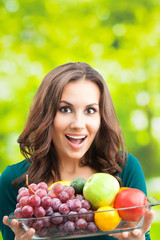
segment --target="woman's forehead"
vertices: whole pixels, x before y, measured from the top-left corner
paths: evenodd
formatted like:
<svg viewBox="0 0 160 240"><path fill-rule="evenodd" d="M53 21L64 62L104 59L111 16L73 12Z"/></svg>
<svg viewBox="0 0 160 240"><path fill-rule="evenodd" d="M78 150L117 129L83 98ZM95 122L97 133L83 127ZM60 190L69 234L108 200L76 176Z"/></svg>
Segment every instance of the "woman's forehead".
<svg viewBox="0 0 160 240"><path fill-rule="evenodd" d="M78 100L87 99L91 101L93 101L93 100L97 102L97 101L99 102L100 95L100 91L99 88L96 83L89 81L91 80L86 80L80 79L82 80L73 81L69 82L64 88L62 93L61 100L64 100L69 99L73 101Z"/></svg>

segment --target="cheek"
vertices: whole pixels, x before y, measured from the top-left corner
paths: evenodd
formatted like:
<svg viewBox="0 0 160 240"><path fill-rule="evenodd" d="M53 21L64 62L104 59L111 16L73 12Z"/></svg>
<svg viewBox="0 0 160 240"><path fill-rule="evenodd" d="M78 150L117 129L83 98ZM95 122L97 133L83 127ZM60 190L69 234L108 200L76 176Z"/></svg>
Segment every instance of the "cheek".
<svg viewBox="0 0 160 240"><path fill-rule="evenodd" d="M58 114L57 114L54 119L53 124L53 132L54 136L56 133L57 135L63 131L64 129L65 131L65 129L68 125L68 119L64 118L63 118Z"/></svg>
<svg viewBox="0 0 160 240"><path fill-rule="evenodd" d="M92 125L90 122L90 129L94 135L96 135L100 127L100 119L97 120L92 122Z"/></svg>
<svg viewBox="0 0 160 240"><path fill-rule="evenodd" d="M56 116L53 122L53 137L55 137L61 130L63 125L61 124L62 120L61 122L60 119Z"/></svg>

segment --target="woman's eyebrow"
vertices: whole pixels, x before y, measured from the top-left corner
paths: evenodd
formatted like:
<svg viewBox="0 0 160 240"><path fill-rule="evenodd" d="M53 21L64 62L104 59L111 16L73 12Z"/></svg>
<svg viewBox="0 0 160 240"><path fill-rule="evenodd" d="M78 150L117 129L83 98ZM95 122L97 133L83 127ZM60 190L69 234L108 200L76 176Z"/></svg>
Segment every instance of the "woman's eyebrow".
<svg viewBox="0 0 160 240"><path fill-rule="evenodd" d="M61 99L60 104L63 103L64 103L68 105L72 106L74 105L69 102L64 100L62 100Z"/></svg>
<svg viewBox="0 0 160 240"><path fill-rule="evenodd" d="M61 100L60 102L61 103L59 104L64 103L68 105L72 106L74 105L69 102L65 100ZM93 103L86 105L86 107L90 107L95 105L99 107L99 104L97 103Z"/></svg>
<svg viewBox="0 0 160 240"><path fill-rule="evenodd" d="M99 107L99 104L97 103L93 103L89 104L85 107L91 107L95 105Z"/></svg>

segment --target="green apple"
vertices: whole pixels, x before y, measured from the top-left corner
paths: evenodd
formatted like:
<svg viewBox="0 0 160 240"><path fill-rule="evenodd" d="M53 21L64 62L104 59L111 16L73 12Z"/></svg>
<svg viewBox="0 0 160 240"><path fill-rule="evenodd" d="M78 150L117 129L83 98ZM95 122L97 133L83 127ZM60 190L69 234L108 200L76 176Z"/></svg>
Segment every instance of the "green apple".
<svg viewBox="0 0 160 240"><path fill-rule="evenodd" d="M91 175L87 182L85 184L83 188L83 195L85 199L89 201L94 209L96 209L100 207L110 205L113 201L115 197L119 190L120 186L118 180L113 176L109 174L105 173L96 173L92 175Z"/></svg>

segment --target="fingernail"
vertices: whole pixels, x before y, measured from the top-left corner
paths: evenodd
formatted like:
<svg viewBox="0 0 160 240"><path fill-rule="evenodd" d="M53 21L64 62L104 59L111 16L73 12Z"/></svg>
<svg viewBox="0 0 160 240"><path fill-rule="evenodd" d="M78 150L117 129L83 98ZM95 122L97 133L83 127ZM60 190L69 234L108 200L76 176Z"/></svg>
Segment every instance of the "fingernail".
<svg viewBox="0 0 160 240"><path fill-rule="evenodd" d="M13 220L12 221L12 225L15 226L16 226L16 222Z"/></svg>
<svg viewBox="0 0 160 240"><path fill-rule="evenodd" d="M134 234L136 237L139 233L139 231L135 230L134 233Z"/></svg>
<svg viewBox="0 0 160 240"><path fill-rule="evenodd" d="M128 238L128 232L124 232L123 235L124 238Z"/></svg>
<svg viewBox="0 0 160 240"><path fill-rule="evenodd" d="M30 229L28 233L30 237L31 236L35 233L35 230L34 229Z"/></svg>

